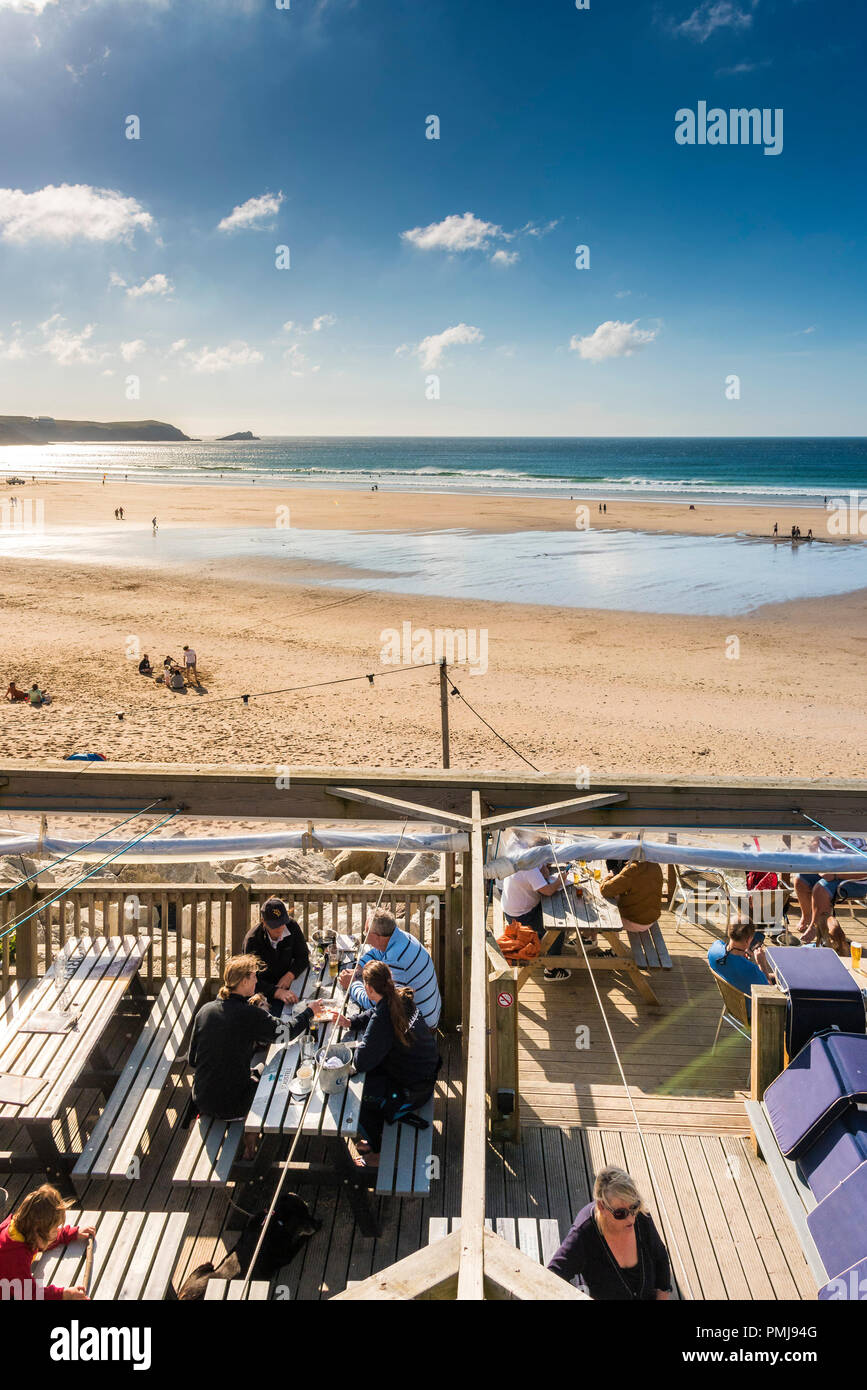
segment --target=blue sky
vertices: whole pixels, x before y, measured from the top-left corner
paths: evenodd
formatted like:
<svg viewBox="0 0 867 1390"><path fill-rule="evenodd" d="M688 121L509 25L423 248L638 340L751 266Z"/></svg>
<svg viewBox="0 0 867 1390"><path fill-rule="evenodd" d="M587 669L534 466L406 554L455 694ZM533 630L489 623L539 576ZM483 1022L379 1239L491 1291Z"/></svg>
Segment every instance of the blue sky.
<svg viewBox="0 0 867 1390"><path fill-rule="evenodd" d="M262 0L0 0L0 413L167 419L196 435L248 428L262 434L864 434L864 18L847 0L686 0L665 4L594 0L582 11L570 0L433 0L292 0L289 11ZM783 109L783 152L767 156L761 146L676 144L675 111L707 107ZM575 246L590 246L590 268L575 269ZM127 116L140 117L141 139L125 139ZM290 269L275 268L276 247L289 246ZM726 399L726 377L740 377L740 399ZM426 139L427 116L440 118L440 139Z"/></svg>

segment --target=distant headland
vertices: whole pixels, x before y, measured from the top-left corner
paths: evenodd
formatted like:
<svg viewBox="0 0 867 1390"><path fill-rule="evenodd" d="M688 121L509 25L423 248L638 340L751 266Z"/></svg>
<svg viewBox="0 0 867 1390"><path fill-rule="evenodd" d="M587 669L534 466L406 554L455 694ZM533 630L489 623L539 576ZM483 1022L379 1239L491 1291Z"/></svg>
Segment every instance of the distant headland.
<svg viewBox="0 0 867 1390"><path fill-rule="evenodd" d="M248 441L258 441L260 437L256 436L250 431L241 431L226 436L218 437L217 442Z"/></svg>
<svg viewBox="0 0 867 1390"><path fill-rule="evenodd" d="M52 417L0 416L0 445L40 444L62 442L88 443L115 442L189 442L190 438L174 426L155 420L104 422L56 419Z"/></svg>

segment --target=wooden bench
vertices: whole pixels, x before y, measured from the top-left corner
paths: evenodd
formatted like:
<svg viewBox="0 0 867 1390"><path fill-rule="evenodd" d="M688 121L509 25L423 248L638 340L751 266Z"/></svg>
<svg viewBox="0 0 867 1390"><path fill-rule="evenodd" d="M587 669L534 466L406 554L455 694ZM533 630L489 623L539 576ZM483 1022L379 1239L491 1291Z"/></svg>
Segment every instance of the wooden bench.
<svg viewBox="0 0 867 1390"><path fill-rule="evenodd" d="M136 1179L139 1175L136 1160L141 1143L150 1123L165 1081L181 1049L206 986L206 980L176 977L166 979L105 1108L72 1171L73 1177Z"/></svg>
<svg viewBox="0 0 867 1390"><path fill-rule="evenodd" d="M558 1222L554 1219L520 1218L497 1218L496 1223L489 1219L485 1223L486 1228L492 1231L545 1267L559 1248L561 1241ZM443 1218L430 1218L429 1225L429 1245L460 1229L461 1218Z"/></svg>
<svg viewBox="0 0 867 1390"><path fill-rule="evenodd" d="M646 933L628 932L627 936L632 950L633 958L641 968L652 969L672 969L672 962L658 921Z"/></svg>
<svg viewBox="0 0 867 1390"><path fill-rule="evenodd" d="M430 1191L430 1161L433 1144L434 1099L432 1098L415 1113L428 1122L427 1128L421 1130L399 1121L385 1126L377 1176L376 1193L381 1196L399 1195L412 1196L427 1196Z"/></svg>
<svg viewBox="0 0 867 1390"><path fill-rule="evenodd" d="M778 1145L770 1122L765 1104L754 1101L745 1101L745 1107L758 1147L782 1199L804 1256L819 1287L828 1283L829 1277L807 1224L807 1215L817 1204L811 1190L799 1172L796 1164L783 1155Z"/></svg>
<svg viewBox="0 0 867 1390"><path fill-rule="evenodd" d="M245 1281L239 1278L234 1280L212 1279L208 1280L205 1293L205 1301L235 1301L268 1300L270 1291L270 1285L268 1281L250 1281L245 1290Z"/></svg>
<svg viewBox="0 0 867 1390"><path fill-rule="evenodd" d="M95 1227L96 1233L89 1290L91 1298L98 1301L162 1301L166 1296L186 1232L189 1214L133 1211L70 1211L67 1218L70 1225ZM83 1282L88 1247L84 1240L69 1246L46 1252L33 1267L34 1278L46 1283L70 1288Z"/></svg>
<svg viewBox="0 0 867 1390"><path fill-rule="evenodd" d="M225 1186L228 1182L244 1132L244 1120L225 1121L206 1116L199 1116L190 1127L189 1135L172 1179L176 1183L197 1187Z"/></svg>

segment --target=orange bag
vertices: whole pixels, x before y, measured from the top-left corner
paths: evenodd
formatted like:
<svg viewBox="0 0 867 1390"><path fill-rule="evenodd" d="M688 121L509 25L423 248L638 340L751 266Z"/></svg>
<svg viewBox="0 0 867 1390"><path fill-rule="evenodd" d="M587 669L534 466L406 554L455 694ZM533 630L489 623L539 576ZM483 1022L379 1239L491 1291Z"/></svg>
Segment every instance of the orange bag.
<svg viewBox="0 0 867 1390"><path fill-rule="evenodd" d="M517 922L506 922L504 931L497 940L497 944L504 957L512 964L530 961L540 954L541 944L538 935L532 928Z"/></svg>

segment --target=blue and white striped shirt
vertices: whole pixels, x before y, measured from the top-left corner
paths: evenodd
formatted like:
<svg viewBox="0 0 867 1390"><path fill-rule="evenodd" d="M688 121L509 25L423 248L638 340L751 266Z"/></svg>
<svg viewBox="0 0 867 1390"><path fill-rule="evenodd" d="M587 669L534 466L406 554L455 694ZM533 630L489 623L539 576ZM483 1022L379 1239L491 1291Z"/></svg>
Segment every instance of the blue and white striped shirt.
<svg viewBox="0 0 867 1390"><path fill-rule="evenodd" d="M359 971L372 960L383 961L389 966L396 986L411 988L414 992L414 1001L428 1027L434 1029L438 1022L441 1010L441 999L431 956L423 944L400 928L396 928L390 938L385 952L371 948L365 949L358 962ZM350 998L364 1010L373 1007L364 988L363 981L359 979L353 982L350 988Z"/></svg>

